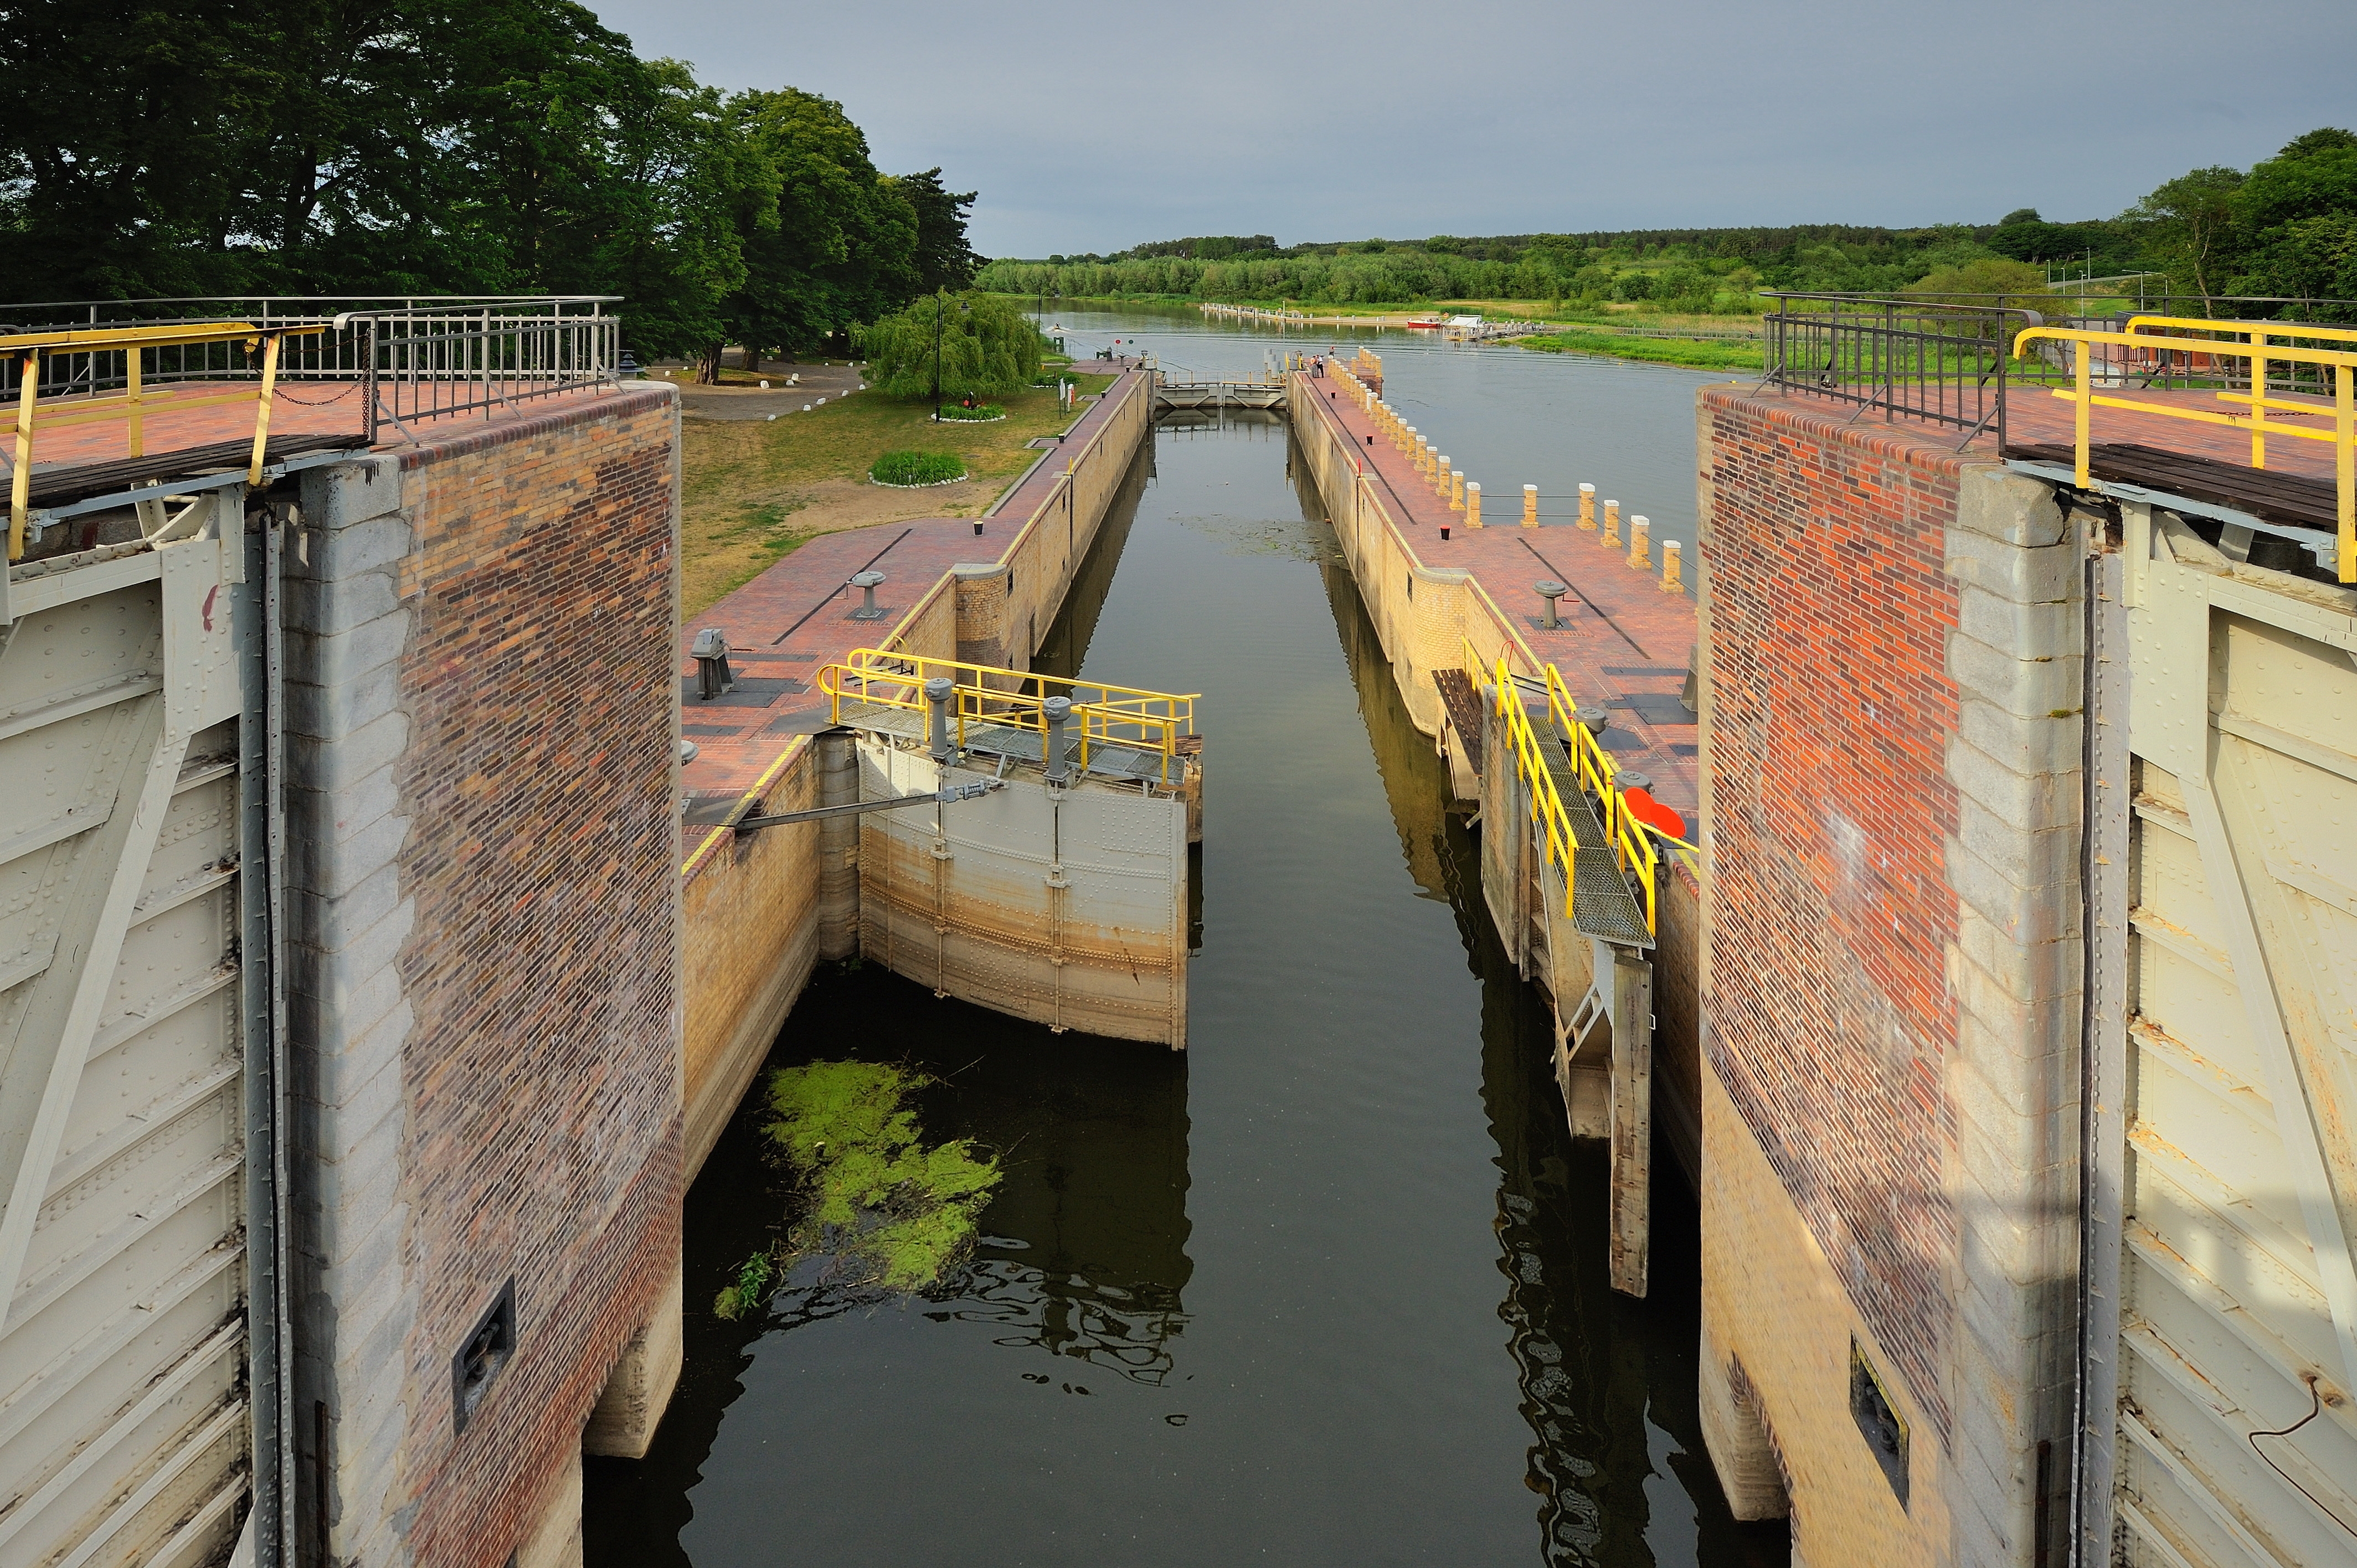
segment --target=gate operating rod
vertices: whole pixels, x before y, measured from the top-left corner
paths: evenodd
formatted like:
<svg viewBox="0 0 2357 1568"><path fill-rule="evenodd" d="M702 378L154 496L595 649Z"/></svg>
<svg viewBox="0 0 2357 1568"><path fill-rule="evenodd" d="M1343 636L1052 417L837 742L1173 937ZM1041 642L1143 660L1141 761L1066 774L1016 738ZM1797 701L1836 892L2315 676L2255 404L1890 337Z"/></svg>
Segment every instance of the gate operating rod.
<svg viewBox="0 0 2357 1568"><path fill-rule="evenodd" d="M1002 781L994 779L948 787L936 793L920 793L877 800L856 802L770 815L748 817L735 824L735 831L740 833L763 828L923 804L952 803L978 798L1005 785Z"/></svg>

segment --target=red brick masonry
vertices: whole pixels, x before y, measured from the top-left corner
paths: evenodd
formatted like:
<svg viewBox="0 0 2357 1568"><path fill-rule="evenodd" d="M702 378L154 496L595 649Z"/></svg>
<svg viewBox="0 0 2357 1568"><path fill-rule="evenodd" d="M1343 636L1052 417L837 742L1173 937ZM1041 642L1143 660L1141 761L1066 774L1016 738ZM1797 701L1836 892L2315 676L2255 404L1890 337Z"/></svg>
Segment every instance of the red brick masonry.
<svg viewBox="0 0 2357 1568"><path fill-rule="evenodd" d="M404 1065L413 1199L409 1240L421 1297L411 1347L408 1460L416 1563L493 1568L517 1548L626 1341L644 1322L679 1258L681 1131L676 932L678 838L672 779L674 419L668 388L577 399L487 427L426 426L427 446L404 453L413 527L413 623L401 681L412 736L400 787L410 815L400 880L415 903L415 929L399 967L415 1018ZM449 1357L510 1274L517 1286L518 1348L466 1430L453 1441Z"/></svg>
<svg viewBox="0 0 2357 1568"><path fill-rule="evenodd" d="M1965 466L1952 437L1858 421L1806 402L1715 389L1704 393L1711 615L1713 869L1705 999L1706 1058L1875 1335L1897 1359L1917 1399L1944 1425L1937 1351L1948 1316L1942 1261L1954 1255L1957 1225L1940 1188L1942 1153L1954 1133L1940 1083L1955 1029L1943 964L1959 917L1943 863L1959 809L1944 764L1959 710L1945 647L1958 617L1958 585L1944 572L1944 537Z"/></svg>

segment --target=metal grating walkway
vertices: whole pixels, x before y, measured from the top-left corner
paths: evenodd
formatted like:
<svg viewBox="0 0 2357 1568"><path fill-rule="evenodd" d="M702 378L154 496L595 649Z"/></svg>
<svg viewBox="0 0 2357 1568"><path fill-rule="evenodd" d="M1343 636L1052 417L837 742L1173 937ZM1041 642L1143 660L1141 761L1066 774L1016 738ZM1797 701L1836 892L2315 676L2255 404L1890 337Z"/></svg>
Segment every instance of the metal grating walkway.
<svg viewBox="0 0 2357 1568"><path fill-rule="evenodd" d="M1590 800L1580 788L1575 770L1561 751L1560 738L1542 730L1542 739L1555 742L1542 748L1546 765L1580 847L1574 851L1573 925L1583 933L1622 946L1650 949L1656 945L1653 934L1648 929L1642 910L1620 870L1614 852L1606 843L1604 825Z"/></svg>

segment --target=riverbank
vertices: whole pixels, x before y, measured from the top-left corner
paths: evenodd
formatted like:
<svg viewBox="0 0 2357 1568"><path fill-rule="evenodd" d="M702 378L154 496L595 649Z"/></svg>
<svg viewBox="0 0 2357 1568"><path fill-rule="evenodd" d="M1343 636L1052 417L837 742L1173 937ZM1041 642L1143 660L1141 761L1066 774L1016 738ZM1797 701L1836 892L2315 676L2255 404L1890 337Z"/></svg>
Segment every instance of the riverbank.
<svg viewBox="0 0 2357 1568"><path fill-rule="evenodd" d="M848 529L910 519L976 516L1038 458L1033 442L1066 430L1073 422L1052 387L1028 389L997 400L1007 411L1004 421L935 424L930 405L885 399L871 392L839 392L820 403L802 390L735 392L742 375L730 374L732 400L770 399L763 414L688 409L683 422L683 613L694 617L815 537ZM941 451L960 456L970 478L963 483L912 491L867 484L867 467L886 450ZM1084 396L1103 392L1114 378L1066 371ZM791 367L769 378L780 384Z"/></svg>
<svg viewBox="0 0 2357 1568"><path fill-rule="evenodd" d="M1467 299L1413 304L1318 304L1312 312L1275 302L1204 301L1189 296L1168 295L1147 298L1067 298L1054 302L1059 307L1165 310L1282 330L1329 328L1410 329L1431 327L1435 317L1478 313L1491 320L1526 321L1547 329L1544 334L1515 340L1544 352L1574 352L1692 369L1740 371L1760 369L1764 361L1758 317L1662 314L1607 305L1601 316L1584 308L1577 315L1546 312L1539 303Z"/></svg>
<svg viewBox="0 0 2357 1568"><path fill-rule="evenodd" d="M1634 337L1604 328L1570 330L1514 339L1523 348L1543 352L1589 354L1704 370L1760 370L1764 364L1764 347L1757 340L1691 339L1670 337Z"/></svg>

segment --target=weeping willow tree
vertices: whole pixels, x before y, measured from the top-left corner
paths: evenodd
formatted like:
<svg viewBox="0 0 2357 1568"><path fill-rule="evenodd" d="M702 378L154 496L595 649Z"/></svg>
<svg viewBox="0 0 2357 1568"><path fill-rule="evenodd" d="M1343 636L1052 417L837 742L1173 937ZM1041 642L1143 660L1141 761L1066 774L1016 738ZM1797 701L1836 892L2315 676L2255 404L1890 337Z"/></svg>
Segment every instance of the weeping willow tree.
<svg viewBox="0 0 2357 1568"><path fill-rule="evenodd" d="M933 397L938 362L940 395L945 400L1010 395L1028 386L1039 371L1044 341L1028 316L1015 302L985 294L940 292L924 297L865 328L858 339L867 359L869 384L888 396L914 399Z"/></svg>

